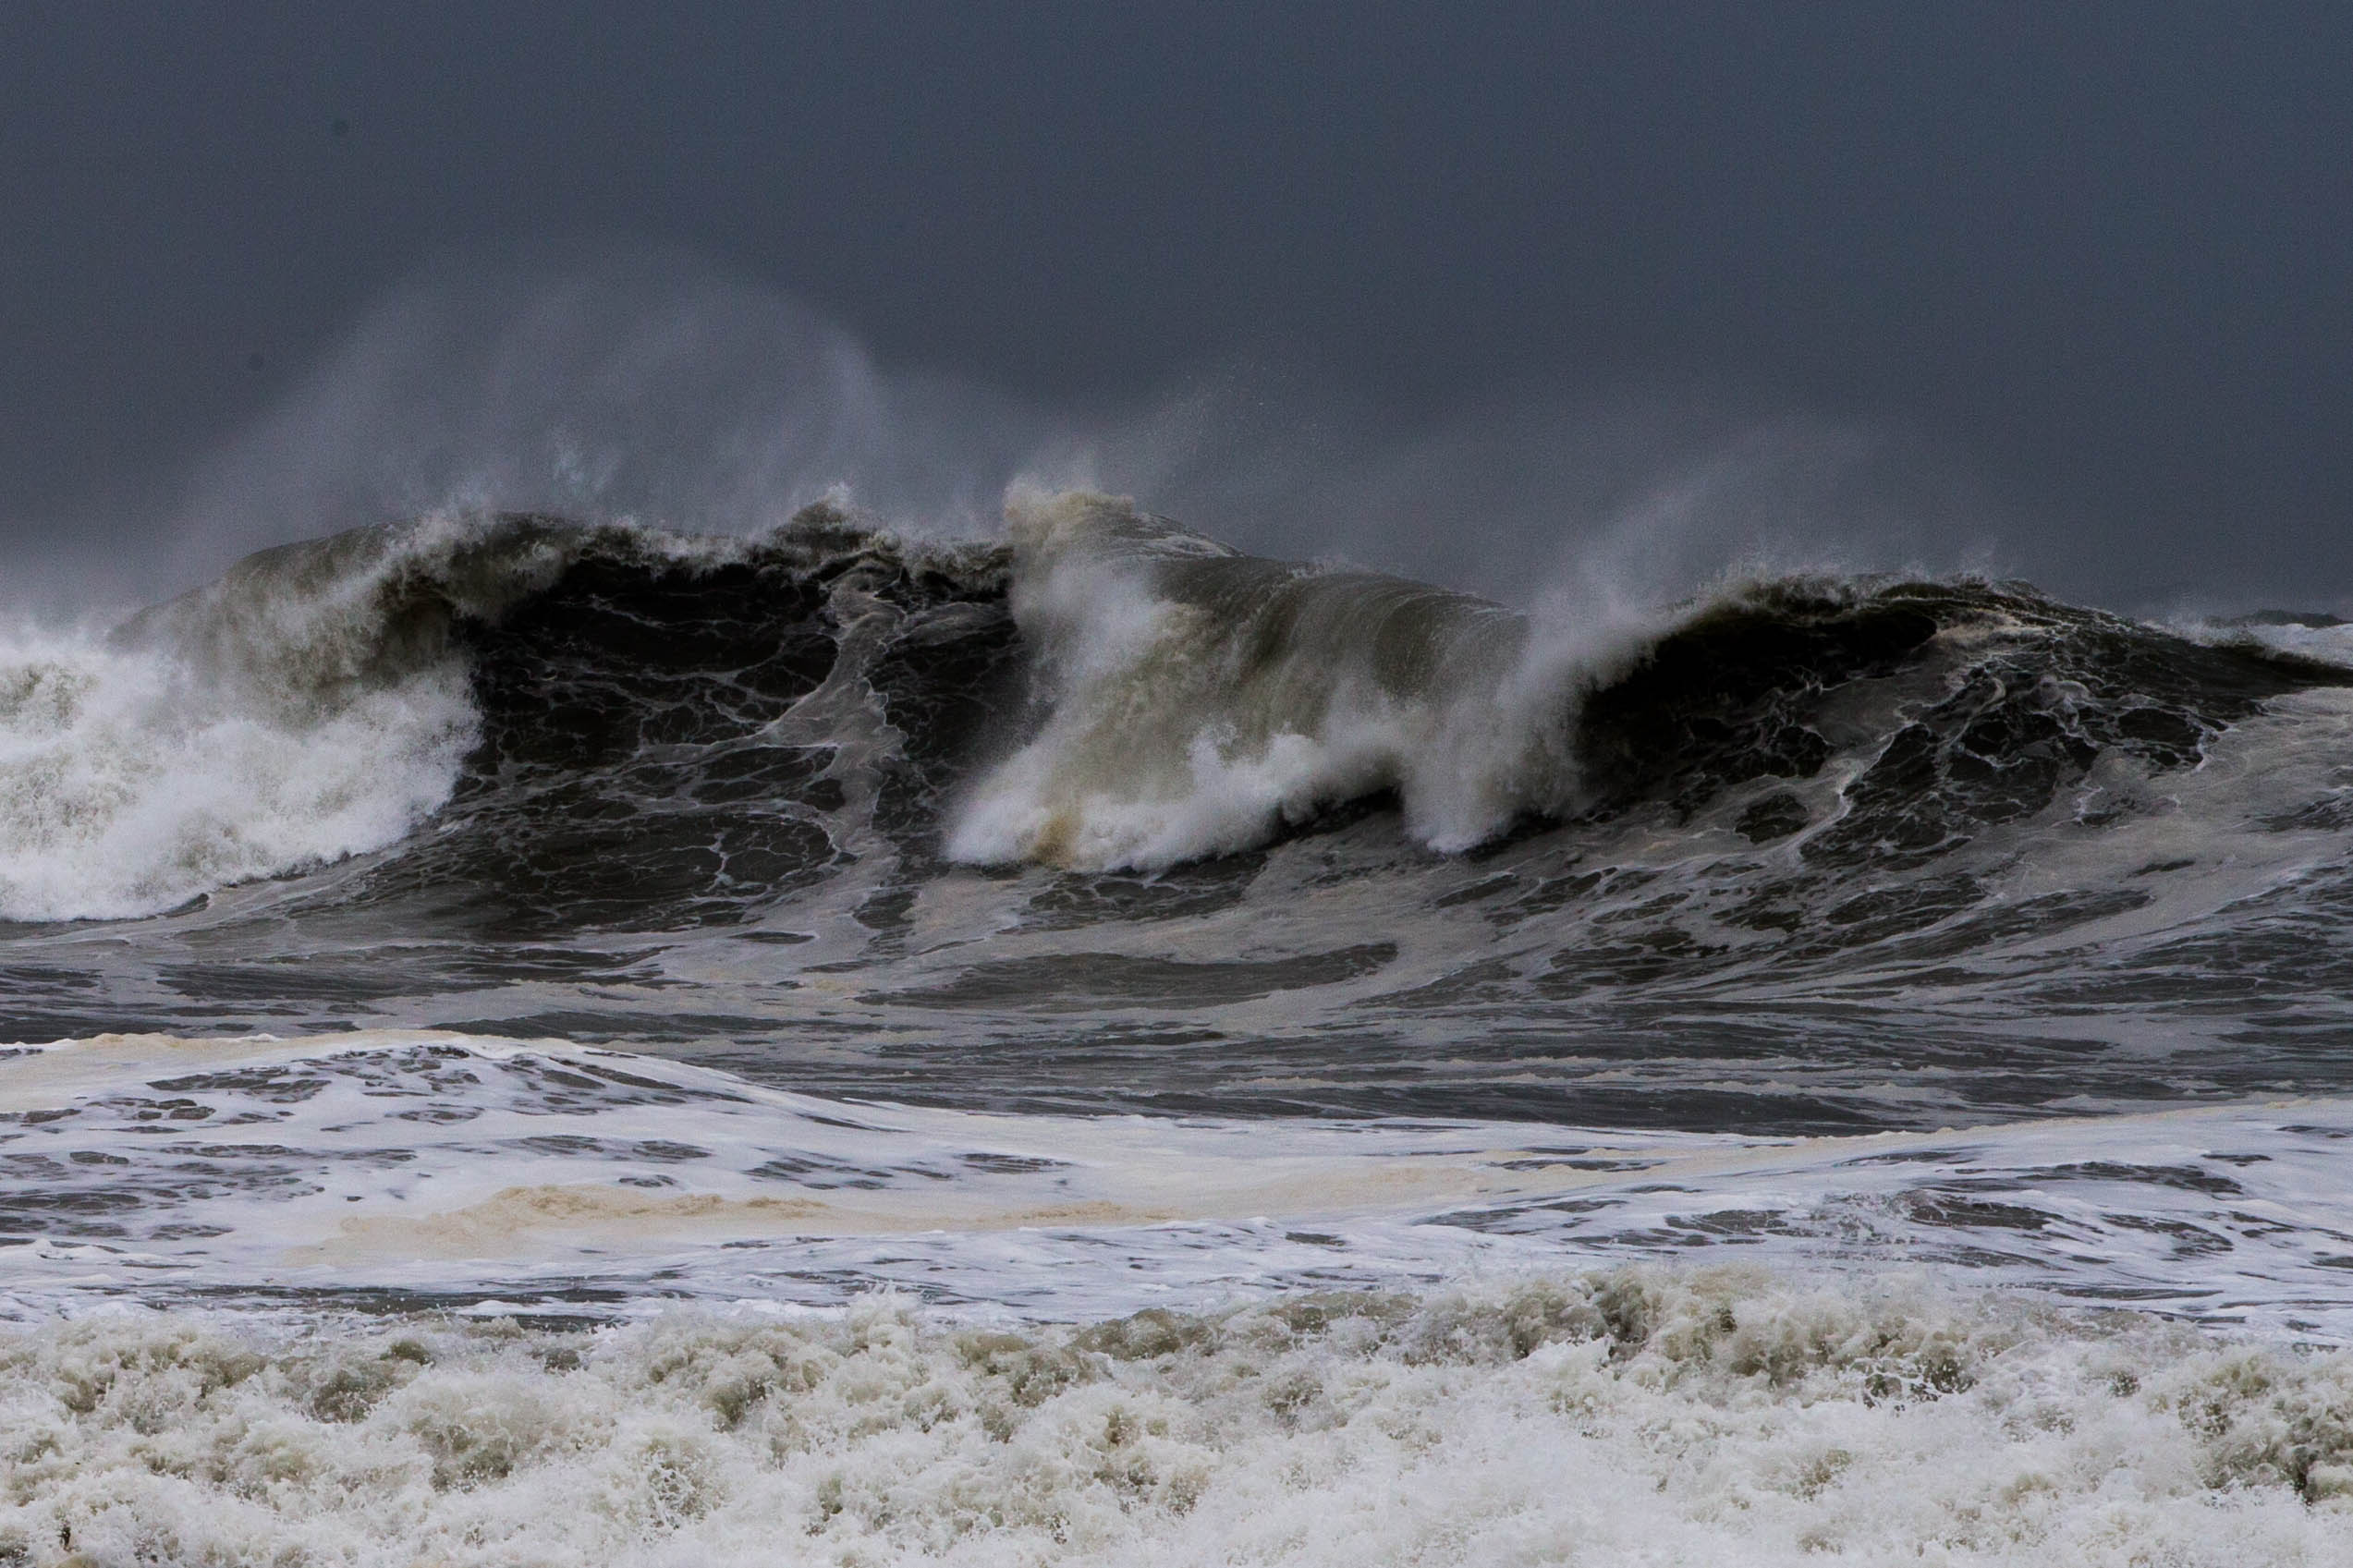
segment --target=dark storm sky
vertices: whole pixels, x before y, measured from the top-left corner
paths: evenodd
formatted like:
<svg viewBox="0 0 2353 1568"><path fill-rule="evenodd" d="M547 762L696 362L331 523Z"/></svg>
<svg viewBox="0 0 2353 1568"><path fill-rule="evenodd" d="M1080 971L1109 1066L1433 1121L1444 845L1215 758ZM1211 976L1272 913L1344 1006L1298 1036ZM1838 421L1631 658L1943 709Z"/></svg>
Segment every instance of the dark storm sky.
<svg viewBox="0 0 2353 1568"><path fill-rule="evenodd" d="M382 293L434 259L553 239L654 241L791 292L847 322L885 364L923 365L1069 406L1140 395L1222 354L1299 366L1406 424L1525 387L1689 380L1771 405L1909 429L1969 470L2021 564L2064 583L2130 598L2217 584L2339 603L2353 590L2353 8L2338 5L2030 4L1071 5L142 5L0 4L0 514L20 553L58 529L165 506L176 475L279 399Z"/></svg>

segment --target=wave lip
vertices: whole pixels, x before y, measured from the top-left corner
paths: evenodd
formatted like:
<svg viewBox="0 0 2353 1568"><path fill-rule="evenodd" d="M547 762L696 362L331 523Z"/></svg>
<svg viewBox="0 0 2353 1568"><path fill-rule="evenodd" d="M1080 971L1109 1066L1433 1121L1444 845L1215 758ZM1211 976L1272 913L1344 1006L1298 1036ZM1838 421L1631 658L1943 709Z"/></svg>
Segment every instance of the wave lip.
<svg viewBox="0 0 2353 1568"><path fill-rule="evenodd" d="M1559 814L1578 795L1569 732L1575 684L1563 658L1538 659L1524 618L1486 601L1383 575L1249 558L1106 495L1017 496L1006 513L1014 553L1013 616L1032 649L1045 718L1034 737L981 778L963 804L947 840L952 857L980 864L1030 859L1083 870L1150 869L1257 846L1327 806L1389 790L1398 795L1408 833L1437 850L1468 849L1524 814Z"/></svg>

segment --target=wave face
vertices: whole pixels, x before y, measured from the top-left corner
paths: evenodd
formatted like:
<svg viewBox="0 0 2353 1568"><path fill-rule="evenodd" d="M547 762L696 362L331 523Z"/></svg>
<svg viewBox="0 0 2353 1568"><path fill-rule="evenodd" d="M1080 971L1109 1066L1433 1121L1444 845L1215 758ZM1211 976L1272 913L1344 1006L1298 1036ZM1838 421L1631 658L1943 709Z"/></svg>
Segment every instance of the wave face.
<svg viewBox="0 0 2353 1568"><path fill-rule="evenodd" d="M2336 1090L2347 1067L2319 1042L2345 1026L2349 638L2322 623L2158 628L1992 582L1788 577L1736 581L1642 621L1564 628L1400 578L1250 558L1100 495L1018 502L1007 545L910 542L823 506L761 539L693 539L530 516L445 517L274 550L100 638L18 638L0 674L0 886L17 1039L144 1030L437 1026L703 1052L808 1087L986 1103L1535 1115L1582 1122L1823 1131L2254 1089Z"/></svg>

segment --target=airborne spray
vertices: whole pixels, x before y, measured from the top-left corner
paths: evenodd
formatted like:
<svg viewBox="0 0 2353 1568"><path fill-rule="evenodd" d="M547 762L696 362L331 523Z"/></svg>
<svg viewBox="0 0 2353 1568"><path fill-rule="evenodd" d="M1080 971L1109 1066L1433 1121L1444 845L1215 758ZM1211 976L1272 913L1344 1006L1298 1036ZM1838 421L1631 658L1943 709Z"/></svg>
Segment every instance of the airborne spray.
<svg viewBox="0 0 2353 1568"><path fill-rule="evenodd" d="M1422 421L1365 406L1339 385L1245 361L1203 366L1167 393L1088 407L1048 407L951 376L882 366L850 332L775 290L667 251L625 251L593 263L530 264L457 255L422 273L376 304L275 409L188 477L185 500L150 524L172 544L139 586L152 596L207 580L251 549L444 511L543 511L586 520L628 518L684 533L756 534L829 497L901 529L957 538L996 534L1007 492L1075 489L1123 495L1259 555L1345 560L1532 609L1547 590L1604 575L1652 603L1672 601L1729 566L1976 566L1991 561L1985 506L1954 483L1955 468L1909 435L1807 418L1725 388L1625 385L1571 393L1538 386Z"/></svg>

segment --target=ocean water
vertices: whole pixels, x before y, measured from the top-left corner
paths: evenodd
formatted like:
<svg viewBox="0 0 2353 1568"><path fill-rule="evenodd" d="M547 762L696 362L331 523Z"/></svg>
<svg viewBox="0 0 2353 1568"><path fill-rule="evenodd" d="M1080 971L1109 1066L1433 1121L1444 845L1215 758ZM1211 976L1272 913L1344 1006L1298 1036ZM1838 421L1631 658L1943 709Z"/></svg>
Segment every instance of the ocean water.
<svg viewBox="0 0 2353 1568"><path fill-rule="evenodd" d="M1003 541L929 541L823 505L762 537L702 538L537 516L448 514L262 553L211 585L106 628L0 634L0 1563L2353 1563L2353 631L2319 615L2153 625L1976 578L1746 577L1645 610L1535 615L1365 570L1257 559L1104 495L1016 494Z"/></svg>

